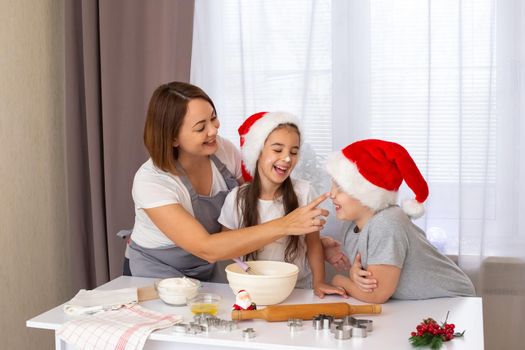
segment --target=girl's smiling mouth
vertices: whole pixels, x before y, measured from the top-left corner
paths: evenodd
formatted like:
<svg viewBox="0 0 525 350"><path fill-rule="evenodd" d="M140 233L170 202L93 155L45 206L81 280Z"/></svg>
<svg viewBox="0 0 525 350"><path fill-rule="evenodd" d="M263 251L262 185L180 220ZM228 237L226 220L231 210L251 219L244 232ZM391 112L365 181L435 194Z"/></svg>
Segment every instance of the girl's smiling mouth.
<svg viewBox="0 0 525 350"><path fill-rule="evenodd" d="M288 173L289 168L288 166L284 166L274 165L274 167L273 167L275 171L276 172L280 175L284 176L285 175Z"/></svg>

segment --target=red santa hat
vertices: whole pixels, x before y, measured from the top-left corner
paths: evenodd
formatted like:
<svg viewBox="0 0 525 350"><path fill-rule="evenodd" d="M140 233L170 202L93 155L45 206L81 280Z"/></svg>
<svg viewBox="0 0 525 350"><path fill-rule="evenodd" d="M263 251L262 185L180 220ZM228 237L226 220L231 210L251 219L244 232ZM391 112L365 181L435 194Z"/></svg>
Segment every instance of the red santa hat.
<svg viewBox="0 0 525 350"><path fill-rule="evenodd" d="M249 116L238 129L240 140L242 159L242 170L243 178L247 181L251 181L256 170L256 164L265 142L270 133L278 126L284 124L294 124L299 130L301 136L302 134L299 119L295 116L286 112L260 112Z"/></svg>
<svg viewBox="0 0 525 350"><path fill-rule="evenodd" d="M429 192L427 184L413 160L405 148L396 143L373 139L367 139L350 144L341 151L334 154L327 160L326 169L343 191L360 201L366 206L376 211L396 203L398 190L404 180L414 193L416 198L406 200L401 204L405 213L414 219L424 215L424 202L427 198Z"/></svg>

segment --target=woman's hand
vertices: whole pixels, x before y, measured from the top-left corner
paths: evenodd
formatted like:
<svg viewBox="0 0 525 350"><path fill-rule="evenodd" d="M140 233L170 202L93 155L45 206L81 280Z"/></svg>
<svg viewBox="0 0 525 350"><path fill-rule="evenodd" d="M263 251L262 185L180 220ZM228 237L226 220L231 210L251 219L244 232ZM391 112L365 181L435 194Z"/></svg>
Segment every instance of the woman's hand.
<svg viewBox="0 0 525 350"><path fill-rule="evenodd" d="M341 243L333 238L328 236L321 236L321 242L324 249L324 253L325 259L339 271L347 271L350 267L350 263L347 256L343 252L341 248Z"/></svg>
<svg viewBox="0 0 525 350"><path fill-rule="evenodd" d="M344 288L340 287L336 287L332 285L325 283L321 283L317 284L314 284L313 288L314 292L314 294L318 296L319 298L323 298L327 294L336 294L341 296L344 298L348 298L348 296L345 291Z"/></svg>
<svg viewBox="0 0 525 350"><path fill-rule="evenodd" d="M314 232L321 230L326 222L321 216L327 217L329 213L326 209L317 208L318 205L328 198L329 194L325 193L304 206L296 209L281 219L285 227L285 231L287 235L301 235Z"/></svg>
<svg viewBox="0 0 525 350"><path fill-rule="evenodd" d="M349 277L351 281L355 283L359 289L365 292L371 292L377 288L377 280L372 278L372 273L368 271L363 269L361 262L361 257L359 252L355 258L349 272Z"/></svg>

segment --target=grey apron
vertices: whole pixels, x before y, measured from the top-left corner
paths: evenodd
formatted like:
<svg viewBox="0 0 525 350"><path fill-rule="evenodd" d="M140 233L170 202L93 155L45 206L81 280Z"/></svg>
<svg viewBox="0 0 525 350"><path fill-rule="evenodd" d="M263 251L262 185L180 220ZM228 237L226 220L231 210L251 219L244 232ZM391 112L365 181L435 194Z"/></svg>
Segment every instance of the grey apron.
<svg viewBox="0 0 525 350"><path fill-rule="evenodd" d="M129 247L130 267L132 276L163 278L187 276L201 280L207 281L211 279L214 269L214 264L198 257L176 246L171 246L163 248L145 248L140 246L131 240ZM221 226L217 220L220 214L222 206L227 195L230 191L238 185L237 180L226 167L215 155L211 155L210 157L224 179L228 189L220 192L213 196L204 196L200 195L196 192L181 166L177 162L177 169L181 175L179 177L189 192L195 219L201 223L210 234L216 233L221 231Z"/></svg>

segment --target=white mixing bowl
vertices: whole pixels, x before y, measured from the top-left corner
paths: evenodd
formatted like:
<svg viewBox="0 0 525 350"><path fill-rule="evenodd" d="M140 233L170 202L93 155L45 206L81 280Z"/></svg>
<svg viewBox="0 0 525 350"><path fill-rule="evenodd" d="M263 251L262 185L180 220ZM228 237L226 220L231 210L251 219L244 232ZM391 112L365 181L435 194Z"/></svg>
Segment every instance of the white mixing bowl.
<svg viewBox="0 0 525 350"><path fill-rule="evenodd" d="M241 290L245 290L250 294L252 301L259 305L270 305L277 304L283 301L290 295L294 288L296 283L299 270L296 265L284 262L276 261L264 261L248 261L246 262L256 274L249 274L243 271L240 266L234 263L229 265L225 268L227 278L230 286L235 295Z"/></svg>
<svg viewBox="0 0 525 350"><path fill-rule="evenodd" d="M200 281L192 278L182 277L183 278L175 277L160 280L155 282L154 286L158 293L160 299L164 301L167 305L178 306L186 305L187 300L196 296L201 285Z"/></svg>

